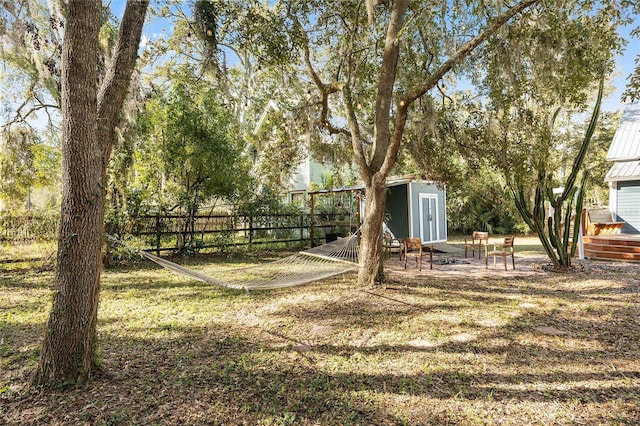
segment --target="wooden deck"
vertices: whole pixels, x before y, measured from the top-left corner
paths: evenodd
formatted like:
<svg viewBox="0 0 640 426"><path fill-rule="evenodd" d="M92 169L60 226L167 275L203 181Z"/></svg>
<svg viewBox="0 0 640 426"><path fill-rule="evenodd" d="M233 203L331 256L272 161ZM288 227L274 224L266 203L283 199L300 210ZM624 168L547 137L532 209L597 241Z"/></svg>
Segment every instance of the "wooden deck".
<svg viewBox="0 0 640 426"><path fill-rule="evenodd" d="M614 234L610 235L584 235L583 238L585 257L589 259L610 260L617 260L633 262L640 262L640 234Z"/></svg>

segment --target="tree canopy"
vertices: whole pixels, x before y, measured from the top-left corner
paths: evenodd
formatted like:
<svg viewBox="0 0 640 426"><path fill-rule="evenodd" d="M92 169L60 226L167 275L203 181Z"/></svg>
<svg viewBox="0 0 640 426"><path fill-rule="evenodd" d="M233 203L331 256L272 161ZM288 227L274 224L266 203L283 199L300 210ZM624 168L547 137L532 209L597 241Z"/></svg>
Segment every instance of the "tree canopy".
<svg viewBox="0 0 640 426"><path fill-rule="evenodd" d="M628 84L622 96L623 100L635 101L640 99L640 55L639 53L635 60L635 67L632 73L627 78ZM640 16L640 3L631 1L629 4L635 17ZM630 32L630 36L637 39L640 38L640 26L634 26Z"/></svg>
<svg viewBox="0 0 640 426"><path fill-rule="evenodd" d="M195 211L212 197L226 198L231 201L237 200L247 187L249 179L247 163L237 125L217 90L202 80L194 80L192 75L178 73L170 78L170 85L167 91L156 92L146 101L144 111L138 116L137 149L135 157L137 180L134 186L146 188L150 204L155 204L157 208L171 211L176 209L188 212Z"/></svg>
<svg viewBox="0 0 640 426"><path fill-rule="evenodd" d="M25 126L13 126L0 133L0 177L0 197L8 207L15 211L26 207L23 202L30 203L28 195L31 189L54 184L59 180L57 171L60 166L60 152L55 145L51 145L42 139L32 128Z"/></svg>

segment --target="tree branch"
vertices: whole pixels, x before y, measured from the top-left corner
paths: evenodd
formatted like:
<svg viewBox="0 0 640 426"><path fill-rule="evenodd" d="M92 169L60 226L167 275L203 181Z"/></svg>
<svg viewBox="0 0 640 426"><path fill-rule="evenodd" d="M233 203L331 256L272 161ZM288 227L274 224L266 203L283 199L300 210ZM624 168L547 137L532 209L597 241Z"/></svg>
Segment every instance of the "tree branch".
<svg viewBox="0 0 640 426"><path fill-rule="evenodd" d="M105 172L108 163L115 136L115 126L118 120L138 55L143 24L149 0L128 0L114 49L114 55L108 69L101 87L98 93L98 134L99 140L103 147L103 159Z"/></svg>
<svg viewBox="0 0 640 426"><path fill-rule="evenodd" d="M342 134L347 136L351 136L350 130L340 127L334 126L328 118L329 110L329 97L330 95L341 91L344 87L344 83L340 82L334 82L326 85L315 70L311 62L310 58L308 45L305 45L304 50L304 60L312 80L321 93L321 98L320 102L321 108L321 114L316 123L321 127L327 130L331 134Z"/></svg>
<svg viewBox="0 0 640 426"><path fill-rule="evenodd" d="M396 158L403 135L409 107L412 103L437 85L446 73L468 56L481 44L493 34L505 23L514 16L521 12L539 0L524 0L512 7L504 13L496 18L492 24L487 27L484 31L459 49L434 72L418 85L404 94L399 100L397 104L397 112L394 131L380 171L382 173L388 173L395 163Z"/></svg>
<svg viewBox="0 0 640 426"><path fill-rule="evenodd" d="M539 0L524 0L512 7L502 14L495 18L494 22L490 25L480 34L459 49L433 73L426 79L414 88L406 92L399 102L404 102L407 106L433 88L442 77L456 65L468 56L481 44L499 29L499 28L513 17Z"/></svg>
<svg viewBox="0 0 640 426"><path fill-rule="evenodd" d="M393 2L389 24L387 30L381 65L381 71L379 79L375 107L374 146L370 167L374 172L379 170L386 176L385 172L380 170L384 162L395 162L399 144L395 148L392 140L390 146L390 125L391 105L396 77L400 46L398 37L403 27L405 15L409 5L409 0L398 0ZM402 129L395 128L396 133L400 130L400 140L404 129L404 123L401 123ZM398 109L398 114L404 114L406 119L406 109L404 112ZM387 174L393 164L392 164L385 168Z"/></svg>

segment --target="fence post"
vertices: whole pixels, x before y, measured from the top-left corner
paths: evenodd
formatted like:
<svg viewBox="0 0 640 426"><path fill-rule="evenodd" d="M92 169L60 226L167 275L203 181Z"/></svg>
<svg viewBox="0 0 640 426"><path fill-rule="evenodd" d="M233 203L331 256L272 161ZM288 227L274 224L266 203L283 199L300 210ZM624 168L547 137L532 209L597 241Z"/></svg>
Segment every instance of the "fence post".
<svg viewBox="0 0 640 426"><path fill-rule="evenodd" d="M253 247L252 246L253 238L253 217L250 213L247 217L248 218L249 226L249 248Z"/></svg>
<svg viewBox="0 0 640 426"><path fill-rule="evenodd" d="M315 247L315 224L314 203L314 195L312 192L310 195L309 193L310 199L310 243L311 247Z"/></svg>
<svg viewBox="0 0 640 426"><path fill-rule="evenodd" d="M157 211L156 216L155 230L156 232L156 254L158 257L160 256L161 240L160 215L159 211L158 213Z"/></svg>
<svg viewBox="0 0 640 426"><path fill-rule="evenodd" d="M300 248L304 247L304 213L301 213L300 216L300 225L299 223L300 229Z"/></svg>
<svg viewBox="0 0 640 426"><path fill-rule="evenodd" d="M356 232L358 246L360 242L361 232L360 228L361 226L361 213L360 209L361 207L362 195L360 191L356 191L356 206L355 213L356 223L356 227L357 231Z"/></svg>

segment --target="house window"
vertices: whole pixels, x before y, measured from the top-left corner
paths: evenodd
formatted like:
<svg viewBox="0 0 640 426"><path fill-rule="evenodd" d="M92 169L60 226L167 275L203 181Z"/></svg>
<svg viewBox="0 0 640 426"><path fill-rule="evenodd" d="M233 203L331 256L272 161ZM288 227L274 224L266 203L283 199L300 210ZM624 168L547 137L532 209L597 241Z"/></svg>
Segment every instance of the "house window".
<svg viewBox="0 0 640 426"><path fill-rule="evenodd" d="M321 163L325 164L329 163L333 163L335 158L334 153L326 153L324 154L323 154L321 159Z"/></svg>
<svg viewBox="0 0 640 426"><path fill-rule="evenodd" d="M303 206L305 199L305 194L301 192L290 193L291 197L291 204L299 206Z"/></svg>

